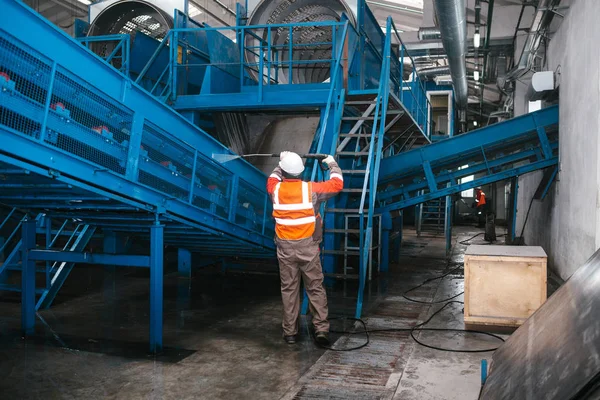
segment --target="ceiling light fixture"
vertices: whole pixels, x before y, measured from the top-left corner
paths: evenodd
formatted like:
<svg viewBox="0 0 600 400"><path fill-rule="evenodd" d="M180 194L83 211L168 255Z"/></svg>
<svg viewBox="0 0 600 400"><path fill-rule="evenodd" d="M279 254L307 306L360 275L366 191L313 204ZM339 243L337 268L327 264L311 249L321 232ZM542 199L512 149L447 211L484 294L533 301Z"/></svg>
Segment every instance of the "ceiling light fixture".
<svg viewBox="0 0 600 400"><path fill-rule="evenodd" d="M88 0L79 0L77 1L85 5L89 5L88 6L92 4L92 1Z"/></svg>
<svg viewBox="0 0 600 400"><path fill-rule="evenodd" d="M474 73L474 79L475 81L479 81L480 77L479 71L477 70L475 70Z"/></svg>
<svg viewBox="0 0 600 400"><path fill-rule="evenodd" d="M473 126L477 127L478 126L478 122L474 120L473 122Z"/></svg>
<svg viewBox="0 0 600 400"><path fill-rule="evenodd" d="M481 43L481 37L479 31L476 31L474 35L474 46L475 48L479 48Z"/></svg>

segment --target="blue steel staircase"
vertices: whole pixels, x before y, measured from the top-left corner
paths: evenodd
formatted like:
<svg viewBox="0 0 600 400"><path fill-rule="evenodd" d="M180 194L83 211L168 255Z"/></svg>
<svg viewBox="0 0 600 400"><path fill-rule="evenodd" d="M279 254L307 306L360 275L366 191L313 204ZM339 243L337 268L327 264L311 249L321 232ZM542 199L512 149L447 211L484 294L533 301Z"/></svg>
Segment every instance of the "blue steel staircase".
<svg viewBox="0 0 600 400"><path fill-rule="evenodd" d="M37 235L45 235L45 249L50 250L59 250L71 252L82 252L86 247L96 231L96 227L85 224L75 222L71 219L66 219L58 226L53 226L53 221L44 214L39 213L35 218ZM46 262L43 267L36 268L36 273L43 274L43 279L36 279L36 285L35 294L39 297L36 303L36 310L49 308L76 263L58 262ZM20 275L22 271L21 249L23 244L20 234L23 222L27 220L27 216L23 215L7 237L5 245L0 248L0 252L5 251L8 255L0 267L0 291L21 292L21 285L5 283L10 279L10 275L15 273ZM13 208L1 225L4 225L17 209ZM44 282L42 287L37 286L40 280ZM57 243L62 248L56 248Z"/></svg>
<svg viewBox="0 0 600 400"><path fill-rule="evenodd" d="M444 234L445 230L445 220L446 216L445 212L446 206L444 197L430 200L419 205L418 215L417 234L419 236L423 233L437 235Z"/></svg>

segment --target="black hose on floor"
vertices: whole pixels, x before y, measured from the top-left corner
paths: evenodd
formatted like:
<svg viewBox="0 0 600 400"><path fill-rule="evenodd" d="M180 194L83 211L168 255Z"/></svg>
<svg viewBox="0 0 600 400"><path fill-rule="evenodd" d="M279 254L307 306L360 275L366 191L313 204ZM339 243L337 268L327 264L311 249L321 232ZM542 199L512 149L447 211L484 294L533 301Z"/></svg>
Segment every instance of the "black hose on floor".
<svg viewBox="0 0 600 400"><path fill-rule="evenodd" d="M425 302L412 299L407 297L406 294L421 287L427 283L438 279L442 279L463 266L461 265L439 276L432 278L426 280L420 284L404 292L403 298L416 303L425 304L432 304L446 303L436 311L425 321L410 328L397 328L367 329L367 325L365 321L359 318L345 317L334 317L329 320L341 320L354 321L360 323L363 329L350 331L345 330L341 331L330 330L331 333L336 333L352 335L357 334L363 334L367 337L365 342L357 346L349 348L336 348L319 344L315 339L317 346L325 349L335 351L351 351L358 350L367 346L370 342L369 333L386 332L409 332L412 339L418 344L424 347L436 350L457 353L478 353L495 351L498 347L483 349L454 349L435 346L427 344L416 338L415 331L424 331L447 332L476 334L489 336L504 342L504 339L498 335L482 331L466 329L444 328L424 328L434 317L442 312L447 307L452 304L465 304L462 301L452 300L465 292L462 292L447 299L440 301Z"/></svg>

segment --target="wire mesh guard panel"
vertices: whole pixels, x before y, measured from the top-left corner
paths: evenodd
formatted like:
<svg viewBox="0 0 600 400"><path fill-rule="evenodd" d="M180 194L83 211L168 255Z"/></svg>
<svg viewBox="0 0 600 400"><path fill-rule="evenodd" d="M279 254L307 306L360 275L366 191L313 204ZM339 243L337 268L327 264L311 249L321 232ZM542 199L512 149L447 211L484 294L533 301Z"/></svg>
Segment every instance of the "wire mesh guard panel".
<svg viewBox="0 0 600 400"><path fill-rule="evenodd" d="M32 52L23 50L23 45L19 46L10 41L0 32L0 125L29 136L39 139L43 113L43 109L50 81L51 63L40 55Z"/></svg>
<svg viewBox="0 0 600 400"><path fill-rule="evenodd" d="M266 194L258 190L246 182L240 180L238 191L236 212L236 216L235 220L237 224L241 224L252 230L261 231L264 217L266 198ZM271 218L268 215L267 218Z"/></svg>
<svg viewBox="0 0 600 400"><path fill-rule="evenodd" d="M2 88L2 107L0 113L1 124L38 139L43 139L45 143L119 173L124 174L128 149L126 145L131 127L133 113L105 96L98 94L99 90L73 76L58 65L53 80L51 62L22 44L11 43L6 38L0 38L0 84ZM49 109L45 109L51 80L54 88L50 94ZM41 133L42 123L47 113L47 122L45 131Z"/></svg>
<svg viewBox="0 0 600 400"><path fill-rule="evenodd" d="M130 134L132 128L133 112L120 105L86 83L81 81L68 72L58 66L51 99L48 123L48 132L45 139L46 143L50 144L121 174L125 173Z"/></svg>
<svg viewBox="0 0 600 400"><path fill-rule="evenodd" d="M194 186L194 194L192 200L193 204L212 213L224 218L228 217L230 205L230 199L232 188L232 173L208 160L203 155L198 155L196 162L196 172Z"/></svg>
<svg viewBox="0 0 600 400"><path fill-rule="evenodd" d="M261 75L264 83L320 83L325 82L330 78L332 61L333 33L336 28L332 26L297 26L293 27L278 27L266 29L256 29L245 34L245 53L247 70L254 78L259 80ZM262 75L260 72L262 63Z"/></svg>
<svg viewBox="0 0 600 400"><path fill-rule="evenodd" d="M165 193L175 198L186 202L189 200L189 196L194 158L194 152L192 147L168 137L166 133L156 126L146 122L143 129L139 168L139 182Z"/></svg>

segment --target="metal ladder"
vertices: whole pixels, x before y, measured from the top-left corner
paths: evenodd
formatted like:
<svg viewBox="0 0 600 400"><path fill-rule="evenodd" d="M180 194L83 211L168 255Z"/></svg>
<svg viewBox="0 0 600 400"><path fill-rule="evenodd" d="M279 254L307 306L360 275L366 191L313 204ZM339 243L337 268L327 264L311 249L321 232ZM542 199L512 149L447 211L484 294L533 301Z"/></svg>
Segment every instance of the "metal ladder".
<svg viewBox="0 0 600 400"><path fill-rule="evenodd" d="M59 237L69 237L62 247L62 251L82 252L90 241L96 231L96 227L86 224L76 223L73 231L66 231L67 226L74 221L70 219L65 219L57 230L52 230L52 222L45 214L41 213L35 217L37 234L45 235L45 241L43 248L52 249ZM63 262L50 264L49 262L40 268L36 268L36 273L44 274L44 287L36 287L36 294L40 297L36 303L36 310L43 308L49 308L72 270L75 264ZM0 247L0 251L9 250L6 259L0 265L0 291L21 292L21 284L5 284L9 273L16 273L21 271L21 254L22 240L17 238L24 220L24 215L10 234L4 245ZM14 207L8 215L0 225L1 228L14 214L16 210Z"/></svg>
<svg viewBox="0 0 600 400"><path fill-rule="evenodd" d="M419 237L423 233L433 234L437 235L444 234L446 207L446 198L444 197L427 201L420 205L418 211L420 213L417 226L417 233Z"/></svg>

